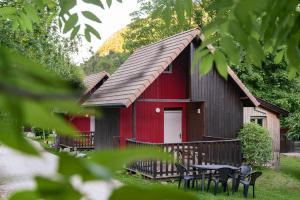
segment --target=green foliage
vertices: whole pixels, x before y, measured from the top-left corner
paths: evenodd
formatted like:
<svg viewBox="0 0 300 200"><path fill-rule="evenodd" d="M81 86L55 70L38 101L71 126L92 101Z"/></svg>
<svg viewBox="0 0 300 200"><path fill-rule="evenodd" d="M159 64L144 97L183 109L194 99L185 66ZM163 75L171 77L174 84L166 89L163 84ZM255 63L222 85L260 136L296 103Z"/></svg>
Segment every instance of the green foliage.
<svg viewBox="0 0 300 200"><path fill-rule="evenodd" d="M238 137L241 141L242 147L242 152L244 159L245 157L246 162L252 166L258 167L262 167L263 165L268 163L272 158L272 140L267 130L264 128L256 124L252 123L249 123L244 125L244 126L240 131Z"/></svg>
<svg viewBox="0 0 300 200"><path fill-rule="evenodd" d="M210 17L209 17L200 4L201 1L196 1L192 4L189 4L193 1L178 1L177 6L181 6L182 5L187 6L182 9L177 7L177 11L184 15L178 19L175 15L173 15L176 11L169 6L168 7L168 3L173 5L175 1L167 1L163 0L151 1L142 0L140 2L141 6L139 11L136 11L131 14L133 18L132 22L127 26L127 30L122 35L124 38L124 49L130 53L131 53L136 49L142 46L150 44L158 41L164 38L189 29L204 25L210 21ZM166 24L163 19L165 19L168 18Z"/></svg>
<svg viewBox="0 0 300 200"><path fill-rule="evenodd" d="M41 137L41 138L45 136L46 140L48 138L51 133L52 135L52 130L50 129L44 129L36 127L33 128L33 133L34 133L36 137Z"/></svg>
<svg viewBox="0 0 300 200"><path fill-rule="evenodd" d="M208 39L216 34L217 38L213 43L218 48L229 49L229 46L223 43L217 44L222 38L230 36L231 40L239 45L241 51L245 51L246 61L257 66L261 66L268 54L279 54L276 60L279 62L283 55L288 63L289 75L290 77L294 77L296 71L300 72L300 50L299 52L300 34L299 24L300 14L299 9L297 10L299 6L299 2L296 0L289 1L285 3L279 0L267 0L263 2L250 0L228 1L223 0L219 1L215 1L207 7L208 12L214 13L216 17L214 19L208 26L203 28ZM228 59L229 57L229 63L235 64L232 59L236 53L230 52L226 52Z"/></svg>
<svg viewBox="0 0 300 200"><path fill-rule="evenodd" d="M87 75L103 71L109 72L111 74L128 58L128 54L124 53L120 53L110 52L108 55L100 56L96 54L92 56L89 60L82 64L81 66Z"/></svg>
<svg viewBox="0 0 300 200"><path fill-rule="evenodd" d="M286 122L288 125L288 131L287 135L289 139L294 140L300 140L300 112L296 112L298 113L295 113L291 115L287 118Z"/></svg>
<svg viewBox="0 0 300 200"><path fill-rule="evenodd" d="M278 64L274 64L276 57L268 55L262 67L260 68L253 66L247 63L243 63L237 66L232 66L232 67L242 81L247 87L254 95L274 104L286 109L292 114L288 119L284 118L281 118L281 127L291 127L300 125L300 120L294 120L294 115L297 116L300 114L300 81L299 77L290 80L288 77L287 66L286 62L284 60Z"/></svg>
<svg viewBox="0 0 300 200"><path fill-rule="evenodd" d="M234 1L228 0L219 0L217 1L205 0L199 2L205 11L211 16L213 20L203 27L205 40L214 45L217 50L223 51L227 59L226 64L237 64L238 59L238 54L243 54L245 57L244 62L259 66L265 61L266 55L271 54L278 55L275 62L279 63L284 56L288 64L289 78L294 78L300 71L300 28L299 24L300 16L299 0L291 0L287 2L279 0L267 0L263 1L257 0L238 0ZM191 21L190 9L185 9L191 6L190 1L184 1L179 0L167 1L153 1L159 2L155 8L155 13L160 13L157 18L163 18L167 25L171 22L172 17L176 16L179 22L184 25L183 21ZM226 65L217 61L221 56L215 56L214 60L220 72L226 71ZM199 54L207 48L205 44L195 52ZM221 73L222 77L226 78L225 74ZM211 51L212 54L219 51ZM178 9L180 7L183 9Z"/></svg>

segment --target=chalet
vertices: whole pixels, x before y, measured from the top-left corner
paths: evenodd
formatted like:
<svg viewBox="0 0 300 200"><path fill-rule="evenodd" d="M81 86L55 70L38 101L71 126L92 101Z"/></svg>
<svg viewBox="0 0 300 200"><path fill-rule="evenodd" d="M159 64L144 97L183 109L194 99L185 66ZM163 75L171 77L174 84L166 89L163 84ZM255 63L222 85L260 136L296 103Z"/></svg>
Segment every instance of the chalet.
<svg viewBox="0 0 300 200"><path fill-rule="evenodd" d="M173 36L156 43L138 49L113 73L109 79L86 100L82 105L102 108L103 117L96 120L96 149L102 149L111 147L113 137L119 137L121 146L125 146L127 138L142 142L163 143L176 143L202 140L206 138L235 138L237 133L243 125L243 106L250 106L256 107L260 104L229 67L228 70L229 77L227 81L222 78L214 68L207 76L200 76L197 68L192 70L191 65L196 47L201 43L200 30L194 29Z"/></svg>
<svg viewBox="0 0 300 200"><path fill-rule="evenodd" d="M232 70L228 66L228 80L223 79L214 67L207 75L201 77L198 67L193 68L192 63L195 56L195 50L200 46L203 36L198 28L178 34L138 49L112 74L108 80L84 101L83 106L95 108L101 110L102 117L95 120L95 149L108 149L117 146L123 147L128 145L133 146L161 146L165 151L173 153L175 159L181 159L187 167L197 163L223 163L235 165L241 164L240 142L236 138L238 131L242 128L244 121L244 107L251 107L256 108L261 105L261 101L254 97ZM152 178L166 178L178 175L173 162L155 161L142 161L134 164L128 168L133 171L139 170L144 176Z"/></svg>
<svg viewBox="0 0 300 200"><path fill-rule="evenodd" d="M65 115L65 119L74 126L74 128L81 134L76 139L67 137L62 137L60 136L58 140L59 144L58 145L62 147L67 147L89 149L93 149L94 147L94 142L95 122L95 118L96 117L83 114L84 115L74 116ZM109 75L107 72L104 71L102 72L89 75L84 78L84 82L85 89L80 99L79 98L79 103L81 104L87 99L108 79Z"/></svg>
<svg viewBox="0 0 300 200"><path fill-rule="evenodd" d="M285 117L289 115L289 112L275 105L256 97L257 101L261 104L257 107L244 107L244 123L253 122L251 123L256 123L263 127L267 129L272 139L272 146L273 158L271 163L270 163L273 168L277 169L279 168L280 154L280 120L280 116L284 116Z"/></svg>

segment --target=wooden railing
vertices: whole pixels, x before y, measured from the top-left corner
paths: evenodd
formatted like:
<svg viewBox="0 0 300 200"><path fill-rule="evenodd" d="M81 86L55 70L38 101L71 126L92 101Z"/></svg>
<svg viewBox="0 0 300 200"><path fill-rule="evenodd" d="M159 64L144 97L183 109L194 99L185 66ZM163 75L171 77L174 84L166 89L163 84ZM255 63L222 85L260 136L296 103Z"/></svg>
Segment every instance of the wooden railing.
<svg viewBox="0 0 300 200"><path fill-rule="evenodd" d="M71 137L63 136L59 136L58 143L59 146L79 149L94 149L95 135L95 133L93 132L80 132L82 133L78 133L78 135Z"/></svg>
<svg viewBox="0 0 300 200"><path fill-rule="evenodd" d="M226 140L201 141L191 142L173 143L169 144L155 143L139 142L132 139L126 139L126 146L135 147L143 147L148 146L159 147L165 152L171 154L172 159L168 161L158 160L150 160L136 161L132 163L128 166L128 170L136 172L140 172L144 176L155 179L172 178L178 177L178 172L175 166L175 162L180 162L185 165L188 169L192 169L192 165L197 164L227 164L237 166L241 165L241 156L240 141L236 139Z"/></svg>

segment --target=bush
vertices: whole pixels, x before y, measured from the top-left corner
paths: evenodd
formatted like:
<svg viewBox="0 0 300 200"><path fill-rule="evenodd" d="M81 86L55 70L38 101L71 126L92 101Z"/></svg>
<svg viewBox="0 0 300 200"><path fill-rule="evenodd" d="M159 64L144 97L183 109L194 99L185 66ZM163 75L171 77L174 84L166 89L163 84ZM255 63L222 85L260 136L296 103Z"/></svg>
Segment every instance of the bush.
<svg viewBox="0 0 300 200"><path fill-rule="evenodd" d="M300 113L295 113L291 115L286 119L286 120L288 124L288 130L287 137L292 140L300 140Z"/></svg>
<svg viewBox="0 0 300 200"><path fill-rule="evenodd" d="M34 127L33 129L33 133L34 133L36 137L40 137L42 138L45 133L45 138L48 138L49 135L53 133L52 132L51 129L45 129L43 130L42 128Z"/></svg>
<svg viewBox="0 0 300 200"><path fill-rule="evenodd" d="M244 126L240 131L238 137L241 141L243 158L244 158L247 163L254 167L262 167L263 165L268 163L272 158L272 140L267 130L264 128L256 124L252 123L248 123L244 125Z"/></svg>

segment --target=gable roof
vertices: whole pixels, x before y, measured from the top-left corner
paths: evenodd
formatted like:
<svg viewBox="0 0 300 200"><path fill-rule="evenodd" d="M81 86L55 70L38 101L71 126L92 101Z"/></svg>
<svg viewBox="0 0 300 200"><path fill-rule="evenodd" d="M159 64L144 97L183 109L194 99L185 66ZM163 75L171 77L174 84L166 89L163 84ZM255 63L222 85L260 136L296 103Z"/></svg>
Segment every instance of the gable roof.
<svg viewBox="0 0 300 200"><path fill-rule="evenodd" d="M83 81L84 87L85 85L85 90L83 94L81 99L87 98L90 95L103 84L105 80L109 78L109 73L103 71L98 73L97 73L86 76Z"/></svg>
<svg viewBox="0 0 300 200"><path fill-rule="evenodd" d="M274 113L278 115L287 116L289 115L289 112L286 110L274 104L268 102L260 98L256 97L256 98L260 104L260 108L261 107Z"/></svg>
<svg viewBox="0 0 300 200"><path fill-rule="evenodd" d="M192 41L194 38L198 37L202 38L200 29L194 29L177 34L152 44L139 48L128 58L96 92L82 105L88 106L122 106L129 107L156 79ZM260 104L228 66L228 73L256 107Z"/></svg>

